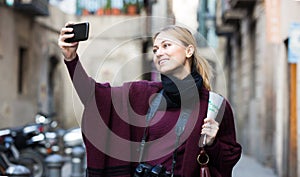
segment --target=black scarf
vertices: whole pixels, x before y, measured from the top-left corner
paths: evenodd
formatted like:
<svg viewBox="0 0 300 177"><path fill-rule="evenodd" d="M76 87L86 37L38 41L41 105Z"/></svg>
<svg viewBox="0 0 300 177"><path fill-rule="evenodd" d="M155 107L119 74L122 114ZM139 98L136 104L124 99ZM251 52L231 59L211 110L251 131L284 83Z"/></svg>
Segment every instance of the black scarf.
<svg viewBox="0 0 300 177"><path fill-rule="evenodd" d="M163 95L166 100L167 104L167 108L181 108L181 101L184 105L183 104L182 106L189 106L194 105L195 101L199 99L198 92L199 92L202 85L203 80L201 75L197 72L195 68L193 67L191 74L182 80L179 79L173 76L161 74L161 78L163 87L164 90Z"/></svg>

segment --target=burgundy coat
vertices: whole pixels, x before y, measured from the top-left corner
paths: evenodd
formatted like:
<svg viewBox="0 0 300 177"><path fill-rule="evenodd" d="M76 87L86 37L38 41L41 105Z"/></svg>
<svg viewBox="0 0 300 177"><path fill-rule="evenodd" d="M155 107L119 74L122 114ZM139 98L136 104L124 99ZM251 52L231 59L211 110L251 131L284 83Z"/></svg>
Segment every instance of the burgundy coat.
<svg viewBox="0 0 300 177"><path fill-rule="evenodd" d="M126 83L119 87L112 87L107 83L97 83L92 78L87 75L78 58L72 61L65 61L67 67L78 95L84 106L84 112L82 118L82 130L84 141L86 147L87 163L87 176L92 177L117 176L128 177L132 175L132 172L136 167L139 155L139 146L144 132L145 116L149 107L153 95L162 89L162 84L159 82L141 81ZM201 128L207 111L208 103L208 91L203 87L199 92L199 102L196 109L192 112L183 134L180 138L180 146L178 149L176 166L175 171L175 176L190 177L199 176L199 165L196 159L199 152L198 142L200 137ZM213 177L230 177L232 174L232 169L241 157L241 146L236 142L236 138L233 113L227 100L226 102L225 113L216 138L213 145L205 148L210 158L209 167ZM143 154L144 160L151 164L163 164L170 171L172 160L172 154L174 147L176 137L175 132L172 131L177 121L180 109L168 109L166 112L158 111L153 119L155 123L150 125L148 131L148 143Z"/></svg>

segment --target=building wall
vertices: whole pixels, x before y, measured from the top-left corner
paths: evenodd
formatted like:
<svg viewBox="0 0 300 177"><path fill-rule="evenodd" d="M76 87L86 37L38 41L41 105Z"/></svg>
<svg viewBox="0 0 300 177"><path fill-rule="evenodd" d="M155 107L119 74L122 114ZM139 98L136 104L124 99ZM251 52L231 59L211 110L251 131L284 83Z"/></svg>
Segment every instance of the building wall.
<svg viewBox="0 0 300 177"><path fill-rule="evenodd" d="M286 106L289 105L289 85L287 81L289 80L289 65L287 62L287 48L283 43L278 50L281 51L280 56L279 62L281 62L281 67L279 68L284 75L278 75L278 77L282 78L282 82L280 86L278 83L278 88L281 90L287 90L287 92L279 92L278 95L280 95L280 100L278 100L278 111L279 115L286 115L283 117L278 117L278 120L282 120L284 126L281 126L278 132L284 132L283 136L287 137L290 135L286 132L284 128L288 127L289 123L285 117L289 117L289 107ZM299 14L300 16L300 2L296 1L283 1L281 7L281 39L286 40L289 35L290 25L293 23L300 23ZM296 164L297 169L295 169L297 176L300 176L300 133L299 129L300 125L300 111L299 107L300 99L299 94L300 82L299 77L300 79L300 73L299 64L297 64L297 128L297 150L296 154L297 158L297 166ZM278 144L283 143L288 143L285 141L279 141ZM278 168L282 164L277 164ZM289 151L288 149L284 151L285 152Z"/></svg>
<svg viewBox="0 0 300 177"><path fill-rule="evenodd" d="M90 37L88 41L81 42L78 53L82 59L82 63L87 70L88 74L100 82L109 82L114 86L120 85L124 82L142 79L145 72L152 72L151 66L145 71L142 66L145 60L151 61L152 57L149 53L142 53L143 43L155 32L163 26L167 24L174 24L174 19L169 19L169 13L171 1L164 2L166 3L155 4L156 16L151 19L139 15L131 16L127 15L111 16L97 16L89 15L80 17L66 14L62 12L56 7L49 5L49 16L45 17L35 17L29 16L4 6L0 6L0 77L1 81L0 104L0 116L3 121L0 126L1 127L17 126L34 121L34 117L37 112L42 112L48 114L53 112L57 113L55 117L61 127L67 128L79 126L82 112L82 106L73 87L68 73L66 69L60 49L57 44L58 36L61 29L67 21L78 22L86 21L90 22ZM23 48L27 50L24 56L24 67L22 76L23 80L23 89L22 94L18 93L18 82L19 48Z"/></svg>
<svg viewBox="0 0 300 177"><path fill-rule="evenodd" d="M289 138L289 73L287 59L287 47L284 42L288 37L289 26L293 22L299 22L299 15L298 11L300 3L295 1L280 1L281 30L280 43L270 43L266 37L267 30L266 21L266 8L264 2L257 2L252 13L240 21L240 28L233 35L230 39L231 56L228 68L229 72L229 80L231 85L229 91L230 99L236 116L237 132L237 136L243 147L243 152L254 157L264 165L272 167L279 176L289 176L295 173L292 171L297 171L299 177L299 157L297 159L297 169L291 169L290 159ZM299 155L299 145L296 153ZM299 144L299 130L297 140ZM298 70L298 78L300 73Z"/></svg>
<svg viewBox="0 0 300 177"><path fill-rule="evenodd" d="M37 100L35 95L37 88L34 86L37 82L37 76L32 72L39 63L34 60L32 56L33 54L29 48L31 43L30 40L30 24L32 24L32 20L25 17L18 13L14 13L11 9L4 7L0 7L1 18L0 19L0 47L1 57L0 72L1 82L0 105L1 114L0 115L2 122L0 127L5 127L9 125L20 125L31 120L33 116L32 112L36 112L36 104ZM21 47L25 49L23 65L22 86L22 91L19 91L18 81L19 77L18 73L19 69L19 51Z"/></svg>
<svg viewBox="0 0 300 177"><path fill-rule="evenodd" d="M53 69L53 84L53 99L50 94L49 77L51 59L56 59L59 67L61 54L60 50L57 45L59 30L69 18L63 13L52 6L49 6L50 13L50 17L33 17L7 7L1 5L0 10L1 17L0 22L0 54L1 58L0 71L1 82L0 105L1 109L0 114L1 120L5 120L1 123L1 127L18 126L28 123L34 122L34 115L38 112L49 114L55 111L57 114L55 118L63 125L64 119L68 114L64 111L63 98L58 96L63 95L63 75L58 67ZM23 58L19 59L22 54L23 52ZM22 73L19 73L22 67Z"/></svg>
<svg viewBox="0 0 300 177"><path fill-rule="evenodd" d="M275 93L276 89L274 86L275 82L274 58L276 58L276 53L274 53L274 47L266 42L265 12L262 4L257 4L255 8L255 12L250 14L242 20L240 22L240 28L239 33L235 33L233 38L231 47L233 52L231 71L231 81L233 85L231 91L234 109L236 110L237 119L238 135L239 139L242 144L244 153L254 156L259 161L265 165L273 167L276 160L274 145L275 140L274 136L276 120L275 122L276 109L273 107L276 106L276 97Z"/></svg>

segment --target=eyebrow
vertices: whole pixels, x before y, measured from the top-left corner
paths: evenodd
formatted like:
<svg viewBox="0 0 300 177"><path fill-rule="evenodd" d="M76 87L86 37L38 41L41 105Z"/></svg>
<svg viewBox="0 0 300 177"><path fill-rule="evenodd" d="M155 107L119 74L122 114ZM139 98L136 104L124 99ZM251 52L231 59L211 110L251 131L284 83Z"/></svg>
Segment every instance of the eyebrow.
<svg viewBox="0 0 300 177"><path fill-rule="evenodd" d="M172 41L165 39L167 40L163 40L160 44L162 44L168 41L171 42L172 42ZM153 47L157 47L157 45L153 45Z"/></svg>

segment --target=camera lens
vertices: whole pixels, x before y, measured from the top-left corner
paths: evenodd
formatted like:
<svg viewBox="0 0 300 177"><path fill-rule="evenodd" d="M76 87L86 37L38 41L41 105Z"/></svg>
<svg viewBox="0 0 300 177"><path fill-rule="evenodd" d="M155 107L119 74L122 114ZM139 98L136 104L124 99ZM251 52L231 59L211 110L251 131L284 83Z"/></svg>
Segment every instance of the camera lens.
<svg viewBox="0 0 300 177"><path fill-rule="evenodd" d="M162 165L157 165L153 167L151 171L151 176L159 176L164 173L165 169Z"/></svg>
<svg viewBox="0 0 300 177"><path fill-rule="evenodd" d="M145 177L149 176L150 172L152 168L152 167L151 165L142 163L143 164L140 164L136 167L134 177Z"/></svg>
<svg viewBox="0 0 300 177"><path fill-rule="evenodd" d="M139 165L136 169L135 171L138 173L142 173L143 171L143 169L141 165Z"/></svg>
<svg viewBox="0 0 300 177"><path fill-rule="evenodd" d="M169 171L165 171L165 174L162 176L167 177L171 177L171 172Z"/></svg>

